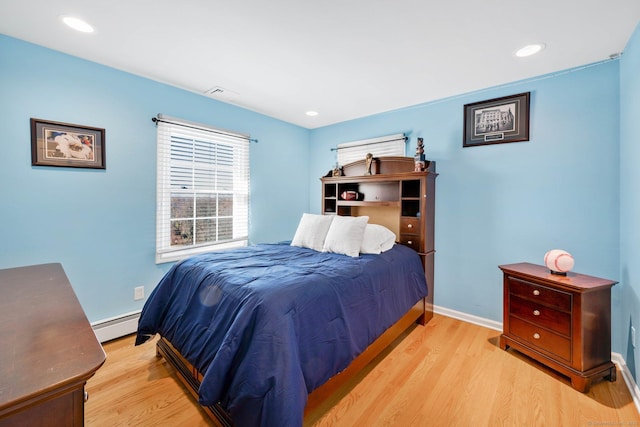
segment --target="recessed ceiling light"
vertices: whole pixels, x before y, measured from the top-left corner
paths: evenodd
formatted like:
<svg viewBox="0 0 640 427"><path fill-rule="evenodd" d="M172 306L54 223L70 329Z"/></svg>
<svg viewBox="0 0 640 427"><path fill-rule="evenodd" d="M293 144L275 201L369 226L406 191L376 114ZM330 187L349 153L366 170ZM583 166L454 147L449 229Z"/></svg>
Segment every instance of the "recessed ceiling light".
<svg viewBox="0 0 640 427"><path fill-rule="evenodd" d="M64 23L68 26L78 31L86 33L90 33L94 32L94 28L92 26L82 19L70 16L62 16L61 18Z"/></svg>
<svg viewBox="0 0 640 427"><path fill-rule="evenodd" d="M525 57L533 55L539 52L545 48L545 44L539 43L537 44L533 44L527 45L521 48L514 53L518 57Z"/></svg>
<svg viewBox="0 0 640 427"><path fill-rule="evenodd" d="M318 112L314 111L307 111L306 114L307 116L311 116L311 117L319 115L318 114Z"/></svg>

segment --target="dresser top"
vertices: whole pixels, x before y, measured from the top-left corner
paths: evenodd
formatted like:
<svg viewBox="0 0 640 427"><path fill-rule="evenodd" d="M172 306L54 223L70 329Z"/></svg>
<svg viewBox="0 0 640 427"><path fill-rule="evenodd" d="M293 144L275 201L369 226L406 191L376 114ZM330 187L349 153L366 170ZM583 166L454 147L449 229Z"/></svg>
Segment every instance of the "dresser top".
<svg viewBox="0 0 640 427"><path fill-rule="evenodd" d="M37 396L70 385L85 382L105 362L105 354L92 329L60 263L38 265L0 270L0 416L11 407L26 405Z"/></svg>
<svg viewBox="0 0 640 427"><path fill-rule="evenodd" d="M547 267L530 263L514 263L516 264L500 265L499 267L503 272L513 276L525 278L534 279L552 284L558 286L558 285L577 290L584 291L593 290L604 287L610 287L616 284L616 281L570 272L565 275L553 274Z"/></svg>

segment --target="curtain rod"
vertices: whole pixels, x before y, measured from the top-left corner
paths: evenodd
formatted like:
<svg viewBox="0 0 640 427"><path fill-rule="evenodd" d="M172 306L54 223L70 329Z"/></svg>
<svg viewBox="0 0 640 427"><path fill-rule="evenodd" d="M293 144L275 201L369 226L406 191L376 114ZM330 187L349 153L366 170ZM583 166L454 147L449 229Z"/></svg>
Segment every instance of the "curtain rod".
<svg viewBox="0 0 640 427"><path fill-rule="evenodd" d="M354 147L359 147L369 145L373 145L382 143L386 142L390 142L399 140L403 140L405 143L408 139L409 138L405 136L401 138L396 138L385 140L369 142L365 142L360 144L355 144L348 147L337 148L331 148L330 151L336 151L340 149L346 149Z"/></svg>
<svg viewBox="0 0 640 427"><path fill-rule="evenodd" d="M153 117L151 120L156 124L160 122L165 123L172 124L180 126L204 131L236 138L248 140L249 142L253 142L258 143L258 140L251 138L247 136L238 135L215 130L203 127L195 126L183 123L168 120L156 117Z"/></svg>

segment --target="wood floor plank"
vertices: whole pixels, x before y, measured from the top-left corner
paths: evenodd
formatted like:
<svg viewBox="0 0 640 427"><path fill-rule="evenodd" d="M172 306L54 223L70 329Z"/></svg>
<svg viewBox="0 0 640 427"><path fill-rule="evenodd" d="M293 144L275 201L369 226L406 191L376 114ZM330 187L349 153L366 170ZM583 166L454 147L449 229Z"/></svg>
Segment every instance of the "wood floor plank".
<svg viewBox="0 0 640 427"><path fill-rule="evenodd" d="M436 315L428 325L414 327L371 363L363 373L345 386L333 400L310 414L305 421L306 427L347 426L537 426L640 425L640 417L620 372L616 382L602 381L596 383L584 394L572 389L568 380L514 350L503 351L498 346L499 332L443 316ZM90 396L85 409L85 423L91 427L134 426L209 426L214 425L184 387L176 378L164 359L155 357L155 342L135 347L133 335L105 343L107 362L86 385Z"/></svg>

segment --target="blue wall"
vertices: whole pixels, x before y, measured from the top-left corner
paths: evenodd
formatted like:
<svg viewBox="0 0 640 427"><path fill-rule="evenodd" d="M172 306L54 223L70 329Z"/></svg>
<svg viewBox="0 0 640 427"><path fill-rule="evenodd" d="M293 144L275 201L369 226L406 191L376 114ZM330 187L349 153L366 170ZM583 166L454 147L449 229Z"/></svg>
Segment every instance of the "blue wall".
<svg viewBox="0 0 640 427"><path fill-rule="evenodd" d="M307 180L308 130L198 95L4 36L0 35L0 115L2 122L2 155L0 159L0 234L2 238L0 253L0 268L51 262L61 262L91 322L141 309L143 301L133 301L133 287L144 285L148 294L170 265L155 265L156 129L150 118L160 113L250 134L260 142L251 146L251 185L250 240L255 243L291 239L301 214L308 209ZM68 168L32 167L29 120L33 118L106 128L106 171Z"/></svg>
<svg viewBox="0 0 640 427"><path fill-rule="evenodd" d="M574 255L576 261L574 270L582 273L618 280L619 268L619 174L619 61L609 61L580 69L534 79L322 128L311 132L311 147L310 190L312 211L320 211L320 187L316 179L332 167L335 161L330 148L341 142L400 132L410 136L406 154L413 155L417 137L424 137L427 158L436 161L439 175L436 181L435 305L498 321L502 321L502 277L497 265L518 262L542 263L545 252L554 248L565 249ZM531 91L530 141L463 148L463 104ZM620 349L619 340L614 343Z"/></svg>
<svg viewBox="0 0 640 427"><path fill-rule="evenodd" d="M616 350L623 355L629 368L637 382L637 368L640 363L640 353L631 345L631 325L636 329L636 337L640 346L640 282L640 169L638 165L640 158L640 140L638 132L638 119L640 115L640 26L638 26L625 49L620 68L621 103L620 130L620 182L621 204L620 234L621 238L621 261L620 265L619 304L614 312L615 325L619 325L615 335Z"/></svg>

